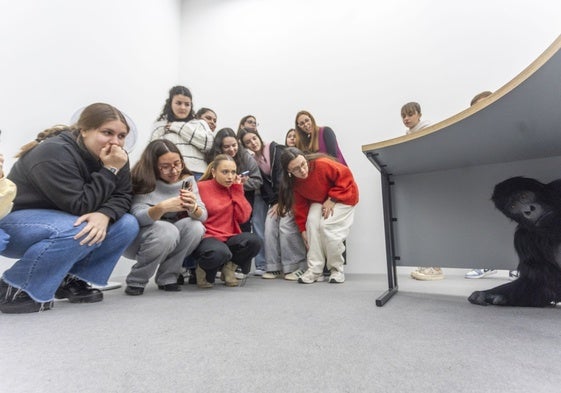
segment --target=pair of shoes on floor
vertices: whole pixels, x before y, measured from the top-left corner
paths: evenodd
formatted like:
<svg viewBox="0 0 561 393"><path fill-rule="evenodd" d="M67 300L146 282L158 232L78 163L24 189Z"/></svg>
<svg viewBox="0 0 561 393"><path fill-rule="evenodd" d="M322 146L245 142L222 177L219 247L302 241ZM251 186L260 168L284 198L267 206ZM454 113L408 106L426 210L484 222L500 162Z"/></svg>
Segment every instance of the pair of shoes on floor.
<svg viewBox="0 0 561 393"><path fill-rule="evenodd" d="M266 270L262 269L256 268L253 273L254 276L262 276L267 273Z"/></svg>
<svg viewBox="0 0 561 393"><path fill-rule="evenodd" d="M444 275L440 267L418 267L415 271L411 272L411 277L417 280L425 281L429 281L438 280L444 279Z"/></svg>
<svg viewBox="0 0 561 393"><path fill-rule="evenodd" d="M263 273L261 277L264 279L270 279L283 278L284 276L284 274L280 271L268 271L268 272Z"/></svg>
<svg viewBox="0 0 561 393"><path fill-rule="evenodd" d="M92 288L90 284L76 277L67 275L55 293L55 299L68 299L69 302L74 303L91 303L103 301L103 293L98 289Z"/></svg>
<svg viewBox="0 0 561 393"><path fill-rule="evenodd" d="M132 286L128 286L125 288L125 292L127 295L134 296L139 296L143 294L144 292L144 287Z"/></svg>
<svg viewBox="0 0 561 393"><path fill-rule="evenodd" d="M37 312L50 310L54 305L54 301L44 302L35 302L27 293L20 289L11 286L2 280L0 280L0 312L10 314L19 314Z"/></svg>
<svg viewBox="0 0 561 393"><path fill-rule="evenodd" d="M322 282L326 280L326 276L322 273L317 273L313 272L308 268L298 279L298 283L311 284L315 282ZM333 270L330 274L329 279L329 283L343 283L345 279L344 277L344 273Z"/></svg>
<svg viewBox="0 0 561 393"><path fill-rule="evenodd" d="M510 280L514 280L518 278L519 278L519 271L517 270L510 270L509 273L509 278Z"/></svg>
<svg viewBox="0 0 561 393"><path fill-rule="evenodd" d="M178 292L182 290L181 286L179 284L175 283L170 283L172 284L158 285L158 289L161 290L168 292Z"/></svg>
<svg viewBox="0 0 561 393"><path fill-rule="evenodd" d="M285 275L284 278L285 280L294 281L298 281L301 276L305 273L305 270L303 269L298 269L295 271Z"/></svg>
<svg viewBox="0 0 561 393"><path fill-rule="evenodd" d="M497 270L491 269L473 269L465 274L465 278L470 279L478 279L486 277L497 273Z"/></svg>

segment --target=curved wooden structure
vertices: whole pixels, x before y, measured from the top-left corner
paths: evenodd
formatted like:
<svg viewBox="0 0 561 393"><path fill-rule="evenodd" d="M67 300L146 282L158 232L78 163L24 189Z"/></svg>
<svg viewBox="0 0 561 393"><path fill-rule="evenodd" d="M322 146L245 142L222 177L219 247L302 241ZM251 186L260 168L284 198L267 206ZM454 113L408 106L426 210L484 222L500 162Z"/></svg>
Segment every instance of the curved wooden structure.
<svg viewBox="0 0 561 393"><path fill-rule="evenodd" d="M512 243L514 225L495 209L489 199L495 184L509 177L516 176L532 177L545 182L561 177L561 35L544 53L511 81L484 100L450 118L435 124L417 133L363 146L363 152L382 174L382 183L389 289L376 303L382 306L397 290L396 265L457 267L474 268L480 267L514 269L517 263Z"/></svg>

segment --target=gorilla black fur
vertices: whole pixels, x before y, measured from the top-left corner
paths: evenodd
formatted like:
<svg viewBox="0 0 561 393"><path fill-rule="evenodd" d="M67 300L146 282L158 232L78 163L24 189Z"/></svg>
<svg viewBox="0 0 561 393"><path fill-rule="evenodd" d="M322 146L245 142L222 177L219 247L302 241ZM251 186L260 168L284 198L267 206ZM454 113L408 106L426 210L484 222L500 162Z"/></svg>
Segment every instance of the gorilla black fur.
<svg viewBox="0 0 561 393"><path fill-rule="evenodd" d="M473 292L468 299L473 304L486 305L490 304L508 306L544 307L561 301L561 180L557 180L547 184L542 183L534 179L521 177L513 177L496 185L492 196L492 200L497 208L509 218L518 223L514 237L514 246L519 258L519 278L506 284L488 290Z"/></svg>

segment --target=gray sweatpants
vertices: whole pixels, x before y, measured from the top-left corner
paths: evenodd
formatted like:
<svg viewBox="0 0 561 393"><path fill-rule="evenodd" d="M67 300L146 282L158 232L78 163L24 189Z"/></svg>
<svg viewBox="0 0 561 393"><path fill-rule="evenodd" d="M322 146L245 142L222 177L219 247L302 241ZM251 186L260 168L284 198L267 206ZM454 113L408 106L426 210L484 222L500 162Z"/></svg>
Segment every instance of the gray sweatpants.
<svg viewBox="0 0 561 393"><path fill-rule="evenodd" d="M294 220L292 213L287 214L285 217L272 216L270 210L266 217L265 226L265 235L264 244L265 248L266 270L270 272L275 271L281 271L284 273L290 273L300 268L306 269L306 251L302 236Z"/></svg>
<svg viewBox="0 0 561 393"><path fill-rule="evenodd" d="M127 286L144 287L156 271L155 281L157 285L176 284L184 259L194 251L199 244L205 232L204 225L199 221L188 218L184 218L174 223L159 220L148 226L141 227L139 234L135 240L127 249L124 254L126 257L138 261L132 267L126 279Z"/></svg>

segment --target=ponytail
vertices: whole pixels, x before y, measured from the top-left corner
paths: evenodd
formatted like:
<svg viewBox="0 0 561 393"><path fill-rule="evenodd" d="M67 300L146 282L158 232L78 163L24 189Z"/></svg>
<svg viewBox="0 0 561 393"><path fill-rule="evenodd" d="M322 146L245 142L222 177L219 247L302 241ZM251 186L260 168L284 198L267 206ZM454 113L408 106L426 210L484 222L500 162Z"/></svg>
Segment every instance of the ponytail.
<svg viewBox="0 0 561 393"><path fill-rule="evenodd" d="M22 146L19 151L15 157L20 158L22 157L38 145L44 140L48 138L56 136L65 131L72 131L71 127L64 125L57 125L38 133L36 139Z"/></svg>

